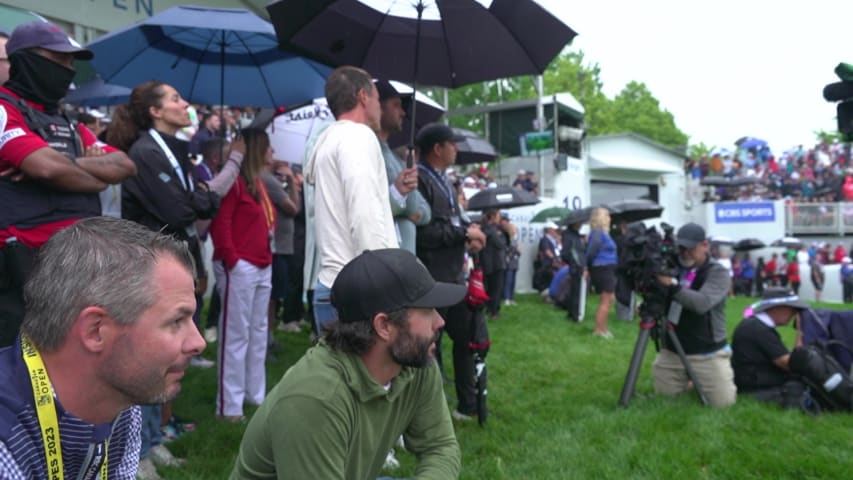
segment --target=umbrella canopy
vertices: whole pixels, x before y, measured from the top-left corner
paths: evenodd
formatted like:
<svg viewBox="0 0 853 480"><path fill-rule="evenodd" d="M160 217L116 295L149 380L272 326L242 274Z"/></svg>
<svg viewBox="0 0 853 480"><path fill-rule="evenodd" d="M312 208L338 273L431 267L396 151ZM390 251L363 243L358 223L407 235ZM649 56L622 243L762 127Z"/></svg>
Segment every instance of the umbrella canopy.
<svg viewBox="0 0 853 480"><path fill-rule="evenodd" d="M471 131L458 128L452 128L455 134L460 136L465 139L456 143L457 153L455 164L462 165L491 162L498 157L498 153L495 148L490 142Z"/></svg>
<svg viewBox="0 0 853 480"><path fill-rule="evenodd" d="M109 84L105 83L99 76L87 82L68 92L64 100L65 102L73 105L84 106L102 106L115 105L127 102L132 90L124 86Z"/></svg>
<svg viewBox="0 0 853 480"><path fill-rule="evenodd" d="M711 243L717 245L723 245L732 246L736 243L734 240L728 237L722 236L713 236L709 239Z"/></svg>
<svg viewBox="0 0 853 480"><path fill-rule="evenodd" d="M747 150L755 148L767 147L768 143L764 140L753 137L742 137L735 142L735 143L739 148Z"/></svg>
<svg viewBox="0 0 853 480"><path fill-rule="evenodd" d="M733 178L718 176L709 176L700 180L700 185L707 186L741 186L762 183L761 179L757 177L733 177Z"/></svg>
<svg viewBox="0 0 853 480"><path fill-rule="evenodd" d="M664 208L653 201L640 199L633 199L631 200L625 200L614 202L604 206L609 209L612 220L628 222L629 223L647 219L659 218Z"/></svg>
<svg viewBox="0 0 853 480"><path fill-rule="evenodd" d="M392 134L388 139L388 143L391 148L408 145L411 129L411 121L413 110L412 98L415 99L417 112L415 129L416 131L428 124L439 121L445 112L444 108L422 92L417 92L410 86L406 84L392 80L388 82L400 95L404 109L406 114L400 131Z"/></svg>
<svg viewBox="0 0 853 480"><path fill-rule="evenodd" d="M540 200L533 194L526 191L513 188L507 185L500 186L480 191L471 197L468 201L468 205L467 210L484 210L493 208L502 209L538 204Z"/></svg>
<svg viewBox="0 0 853 480"><path fill-rule="evenodd" d="M353 65L361 67L377 77L452 88L473 83L508 77L542 73L553 59L577 34L533 0L494 0L488 8L474 0L419 0L415 2L396 2L390 9L388 2L351 0L281 0L266 6L282 48L331 65ZM423 19L418 19L420 9Z"/></svg>
<svg viewBox="0 0 853 480"><path fill-rule="evenodd" d="M530 221L532 223L540 223L551 222L558 223L562 222L564 218L568 216L571 212L568 208L562 207L550 207L536 213Z"/></svg>
<svg viewBox="0 0 853 480"><path fill-rule="evenodd" d="M580 223L585 223L589 221L591 217L591 212L596 207L590 206L579 209L570 211L563 220L563 223L568 226L573 224Z"/></svg>
<svg viewBox="0 0 853 480"><path fill-rule="evenodd" d="M185 98L194 103L266 107L288 106L303 103L324 94L325 79L331 71L329 67L301 57L279 51L272 25L245 9L212 8L189 6L177 6L165 10L146 19L103 36L88 45L95 54L92 65L105 82L131 87L152 79L172 85Z"/></svg>
<svg viewBox="0 0 853 480"><path fill-rule="evenodd" d="M771 243L771 246L775 247L779 247L797 249L801 248L803 246L803 242L799 239L794 237L783 237Z"/></svg>
<svg viewBox="0 0 853 480"><path fill-rule="evenodd" d="M749 251L758 249L763 248L766 246L761 240L754 238L746 238L741 240L740 240L734 244L733 249L736 251Z"/></svg>

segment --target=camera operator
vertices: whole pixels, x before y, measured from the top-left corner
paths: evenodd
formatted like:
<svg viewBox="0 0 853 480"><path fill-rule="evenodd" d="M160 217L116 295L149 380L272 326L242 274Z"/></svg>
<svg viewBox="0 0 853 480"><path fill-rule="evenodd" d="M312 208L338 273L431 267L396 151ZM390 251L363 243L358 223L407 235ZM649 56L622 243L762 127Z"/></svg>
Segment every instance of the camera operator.
<svg viewBox="0 0 853 480"><path fill-rule="evenodd" d="M731 280L727 270L708 256L709 242L702 227L694 223L688 223L680 228L675 236L679 252L679 278L657 275L659 282L671 290L673 299L667 318L674 326L674 330L695 373L696 378L711 406L724 407L735 403L736 393L730 361L731 350L727 343L725 304ZM653 375L656 392L668 395L676 395L687 391L692 387L687 372L668 336L653 364Z"/></svg>

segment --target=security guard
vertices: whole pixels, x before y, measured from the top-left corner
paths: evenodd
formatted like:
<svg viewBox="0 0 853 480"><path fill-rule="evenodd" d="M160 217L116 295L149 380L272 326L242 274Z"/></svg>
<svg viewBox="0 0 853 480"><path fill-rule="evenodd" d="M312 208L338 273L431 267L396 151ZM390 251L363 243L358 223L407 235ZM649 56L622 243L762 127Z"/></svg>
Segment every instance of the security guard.
<svg viewBox="0 0 853 480"><path fill-rule="evenodd" d="M93 134L60 111L59 102L66 94L74 76L73 63L75 59L92 59L93 53L79 45L58 27L46 22L35 22L18 26L5 45L11 69L9 79L0 89L0 226L0 346L10 345L14 340L23 317L22 286L29 272L33 256L37 250L52 234L82 218L100 215L101 210L98 193L107 187L135 174L135 166L125 154L99 142Z"/></svg>

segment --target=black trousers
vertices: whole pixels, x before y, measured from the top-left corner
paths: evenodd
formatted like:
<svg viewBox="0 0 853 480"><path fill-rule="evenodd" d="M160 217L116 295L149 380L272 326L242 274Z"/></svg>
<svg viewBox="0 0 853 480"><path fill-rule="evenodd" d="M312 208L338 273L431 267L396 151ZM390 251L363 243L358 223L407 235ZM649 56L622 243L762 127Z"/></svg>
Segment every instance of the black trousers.
<svg viewBox="0 0 853 480"><path fill-rule="evenodd" d="M288 259L288 284L283 307L282 318L285 323L304 319L306 314L302 298L304 290L303 286L304 266L304 255L291 255ZM309 300L309 306L312 301Z"/></svg>
<svg viewBox="0 0 853 480"><path fill-rule="evenodd" d="M501 299L505 277L505 270L497 270L487 275L484 275L484 286L489 297L489 299L486 303L486 312L491 315L496 315L499 313L501 304Z"/></svg>
<svg viewBox="0 0 853 480"><path fill-rule="evenodd" d="M0 250L0 347L8 346L13 344L20 330L24 315L23 287L32 270L34 260L37 250L25 246L17 242L12 242Z"/></svg>
<svg viewBox="0 0 853 480"><path fill-rule="evenodd" d="M444 329L453 342L453 359L455 383L457 398L457 410L461 413L468 415L474 415L476 411L476 385L474 375L474 356L468 346L472 334L473 318L474 312L464 300L458 304L447 308L438 309L439 314L445 319Z"/></svg>
<svg viewBox="0 0 853 480"><path fill-rule="evenodd" d="M574 321L580 321L580 301L582 277L581 273L574 274L572 269L569 274L570 282L570 287L567 302L568 318Z"/></svg>

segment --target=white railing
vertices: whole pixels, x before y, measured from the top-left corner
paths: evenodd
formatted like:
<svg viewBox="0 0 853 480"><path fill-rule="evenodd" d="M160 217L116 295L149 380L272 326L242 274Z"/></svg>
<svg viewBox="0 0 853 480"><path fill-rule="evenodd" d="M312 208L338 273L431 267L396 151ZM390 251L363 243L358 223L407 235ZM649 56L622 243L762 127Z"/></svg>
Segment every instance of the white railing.
<svg viewBox="0 0 853 480"><path fill-rule="evenodd" d="M834 203L791 203L786 205L786 230L790 235L805 234L813 234L848 235L853 234L853 202L836 202Z"/></svg>

